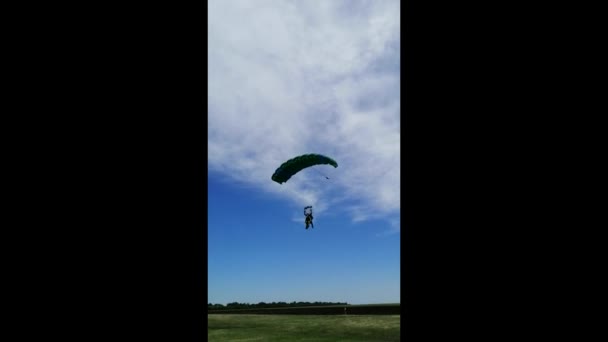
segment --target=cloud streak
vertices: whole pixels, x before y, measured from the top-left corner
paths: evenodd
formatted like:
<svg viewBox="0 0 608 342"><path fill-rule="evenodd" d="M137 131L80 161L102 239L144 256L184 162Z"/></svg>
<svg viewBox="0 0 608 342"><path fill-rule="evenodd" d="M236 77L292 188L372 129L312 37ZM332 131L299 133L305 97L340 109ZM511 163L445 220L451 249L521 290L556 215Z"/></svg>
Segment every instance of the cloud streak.
<svg viewBox="0 0 608 342"><path fill-rule="evenodd" d="M271 194L292 200L294 205L313 204L317 214L329 208L350 214L353 221L362 221L372 218L385 218L392 222L400 216L400 157L399 2L394 0L376 1L266 1L210 0L209 5L208 88L209 120L208 164L211 171L218 172ZM270 177L276 168L287 159L305 153L322 153L338 160L339 168L318 167L332 179L327 181L314 172L305 170L282 185L272 182Z"/></svg>

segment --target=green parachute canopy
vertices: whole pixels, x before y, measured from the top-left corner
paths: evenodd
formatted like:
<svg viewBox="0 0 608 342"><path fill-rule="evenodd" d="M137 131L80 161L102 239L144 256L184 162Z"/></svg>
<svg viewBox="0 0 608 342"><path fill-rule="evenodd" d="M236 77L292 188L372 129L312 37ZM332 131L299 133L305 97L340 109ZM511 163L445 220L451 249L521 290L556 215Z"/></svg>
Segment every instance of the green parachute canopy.
<svg viewBox="0 0 608 342"><path fill-rule="evenodd" d="M339 167L336 161L326 156L318 154L305 154L300 156L293 158L285 162L276 170L272 176L272 180L280 184L284 183L294 175L303 169L309 167L316 165L327 164L334 166L335 168Z"/></svg>

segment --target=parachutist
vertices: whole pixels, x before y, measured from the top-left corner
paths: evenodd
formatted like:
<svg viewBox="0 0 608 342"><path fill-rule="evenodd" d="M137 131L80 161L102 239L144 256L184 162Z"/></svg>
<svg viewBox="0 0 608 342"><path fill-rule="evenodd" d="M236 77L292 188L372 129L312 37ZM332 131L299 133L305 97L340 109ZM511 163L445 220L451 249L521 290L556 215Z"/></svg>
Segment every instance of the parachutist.
<svg viewBox="0 0 608 342"><path fill-rule="evenodd" d="M293 176L304 169L319 165L330 165L337 169L338 165L337 162L331 158L323 155L311 153L301 155L288 160L280 165L275 171L271 177L272 181L282 184L288 181ZM306 229L310 226L314 229L312 210L312 206L308 206L304 208L304 214L306 217L305 221ZM328 180L331 178L321 173L314 168L311 168Z"/></svg>
<svg viewBox="0 0 608 342"><path fill-rule="evenodd" d="M309 225L313 227L311 228L314 228L312 210L312 206L308 206L304 208L304 214L306 218L305 219L306 229L308 229Z"/></svg>

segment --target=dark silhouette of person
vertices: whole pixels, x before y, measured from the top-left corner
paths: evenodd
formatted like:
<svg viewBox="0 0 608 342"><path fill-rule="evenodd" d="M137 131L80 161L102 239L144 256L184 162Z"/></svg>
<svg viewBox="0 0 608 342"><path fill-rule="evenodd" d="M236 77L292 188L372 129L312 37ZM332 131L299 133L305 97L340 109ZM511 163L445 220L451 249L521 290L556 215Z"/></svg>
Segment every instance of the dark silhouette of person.
<svg viewBox="0 0 608 342"><path fill-rule="evenodd" d="M312 207L310 206L308 206L304 208L305 221L306 227L307 230L311 225L313 229L314 228L312 211Z"/></svg>

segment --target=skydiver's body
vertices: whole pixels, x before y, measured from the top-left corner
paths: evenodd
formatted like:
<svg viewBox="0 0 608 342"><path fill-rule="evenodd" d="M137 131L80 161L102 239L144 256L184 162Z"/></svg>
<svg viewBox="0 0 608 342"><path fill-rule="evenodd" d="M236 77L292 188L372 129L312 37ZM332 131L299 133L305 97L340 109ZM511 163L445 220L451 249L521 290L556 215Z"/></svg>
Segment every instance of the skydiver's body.
<svg viewBox="0 0 608 342"><path fill-rule="evenodd" d="M304 208L304 214L306 218L305 219L306 229L308 229L309 225L313 227L311 228L314 228L313 221L312 223L313 218L312 211L312 207L310 206L308 206Z"/></svg>
<svg viewBox="0 0 608 342"><path fill-rule="evenodd" d="M312 214L308 215L307 215L305 220L306 228L307 230L309 226L310 224L314 229L314 225L312 219L313 221L313 217Z"/></svg>

